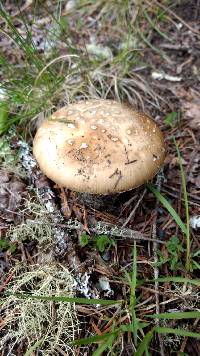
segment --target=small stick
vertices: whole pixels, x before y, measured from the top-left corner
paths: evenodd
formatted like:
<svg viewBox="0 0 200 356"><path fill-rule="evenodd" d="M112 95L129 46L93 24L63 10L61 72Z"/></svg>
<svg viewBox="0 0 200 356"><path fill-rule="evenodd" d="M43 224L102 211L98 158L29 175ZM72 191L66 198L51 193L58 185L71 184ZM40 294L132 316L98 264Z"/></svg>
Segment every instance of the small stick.
<svg viewBox="0 0 200 356"><path fill-rule="evenodd" d="M129 222L135 213L140 204L144 197L144 194L145 196L147 190L145 188L141 196L137 202L129 216L126 220L122 226L123 228L126 227Z"/></svg>
<svg viewBox="0 0 200 356"><path fill-rule="evenodd" d="M5 280L0 287L0 293L5 289L8 283L9 283L13 276L15 272L14 269L8 276Z"/></svg>
<svg viewBox="0 0 200 356"><path fill-rule="evenodd" d="M90 225L89 228L90 232L92 232L99 235L104 234L111 236L118 237L120 237L124 239L139 240L149 241L152 242L156 241L156 242L161 244L165 244L165 242L161 240L157 239L156 240L151 238L146 237L145 235L138 231L130 229L118 227L119 226L99 221L94 225ZM57 224L57 226L64 229L75 230L84 231L84 225L80 222L76 220L70 219L64 224ZM36 225L37 224L41 222L35 221ZM51 222L50 225L54 225Z"/></svg>

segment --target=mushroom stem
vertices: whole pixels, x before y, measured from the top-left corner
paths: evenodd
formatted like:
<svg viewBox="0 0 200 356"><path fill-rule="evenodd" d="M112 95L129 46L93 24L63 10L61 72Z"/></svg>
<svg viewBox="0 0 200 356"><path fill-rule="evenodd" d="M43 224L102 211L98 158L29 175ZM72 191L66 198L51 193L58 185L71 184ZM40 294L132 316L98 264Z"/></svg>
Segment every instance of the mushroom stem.
<svg viewBox="0 0 200 356"><path fill-rule="evenodd" d="M109 213L113 212L113 209L116 201L120 194L121 193L117 193L108 195L103 195L84 193L77 193L77 199L79 203L84 205L88 208L92 208L92 209L101 211L105 210L111 212Z"/></svg>

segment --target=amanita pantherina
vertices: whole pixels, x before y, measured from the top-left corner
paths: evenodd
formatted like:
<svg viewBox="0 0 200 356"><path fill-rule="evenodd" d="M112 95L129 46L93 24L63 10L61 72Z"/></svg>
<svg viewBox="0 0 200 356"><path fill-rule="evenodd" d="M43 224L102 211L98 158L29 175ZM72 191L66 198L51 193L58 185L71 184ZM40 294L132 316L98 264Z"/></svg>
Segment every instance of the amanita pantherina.
<svg viewBox="0 0 200 356"><path fill-rule="evenodd" d="M95 100L83 101L63 107L55 113L40 126L34 139L33 148L34 155L40 167L44 174L59 185L78 192L85 192L95 194L108 194L130 190L141 185L153 177L158 171L164 160L165 154L164 142L162 134L155 122L145 114L137 111L114 100Z"/></svg>

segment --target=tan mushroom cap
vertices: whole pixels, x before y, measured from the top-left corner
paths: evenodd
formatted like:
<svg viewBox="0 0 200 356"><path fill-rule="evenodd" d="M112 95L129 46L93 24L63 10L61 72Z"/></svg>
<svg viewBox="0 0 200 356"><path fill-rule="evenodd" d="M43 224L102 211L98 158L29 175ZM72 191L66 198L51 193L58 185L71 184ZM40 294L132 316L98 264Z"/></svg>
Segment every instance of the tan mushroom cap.
<svg viewBox="0 0 200 356"><path fill-rule="evenodd" d="M42 171L53 181L60 185L75 191L99 194L109 194L115 192L120 192L132 189L142 184L150 179L156 174L163 162L165 155L164 140L161 132L153 120L146 115L118 102L110 100L91 100L87 101L83 101L63 107L55 113L41 125L34 139L33 148L34 155Z"/></svg>

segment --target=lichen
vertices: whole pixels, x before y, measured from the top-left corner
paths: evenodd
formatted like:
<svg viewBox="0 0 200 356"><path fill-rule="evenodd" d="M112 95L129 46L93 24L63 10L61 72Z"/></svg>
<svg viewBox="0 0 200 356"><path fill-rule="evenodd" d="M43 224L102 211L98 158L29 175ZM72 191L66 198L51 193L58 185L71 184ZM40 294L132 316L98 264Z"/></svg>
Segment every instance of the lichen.
<svg viewBox="0 0 200 356"><path fill-rule="evenodd" d="M4 330L6 329L5 335L1 338L0 345L0 351L6 350L6 355L15 355L15 347L23 342L26 346L27 350L38 341L40 341L39 350L46 356L59 353L58 348L62 349L63 354L70 352L70 356L74 354L73 347L68 343L77 337L79 328L75 308L73 303L52 301L46 301L38 299L24 298L17 297L16 295L9 295L4 301L1 307L1 316L5 323ZM39 296L52 296L50 295L60 296L73 297L76 283L69 271L63 266L56 264L51 264L43 266L37 265L23 266L19 266L14 270L15 276L12 282L7 289L7 292L11 294L16 293L26 293Z"/></svg>

